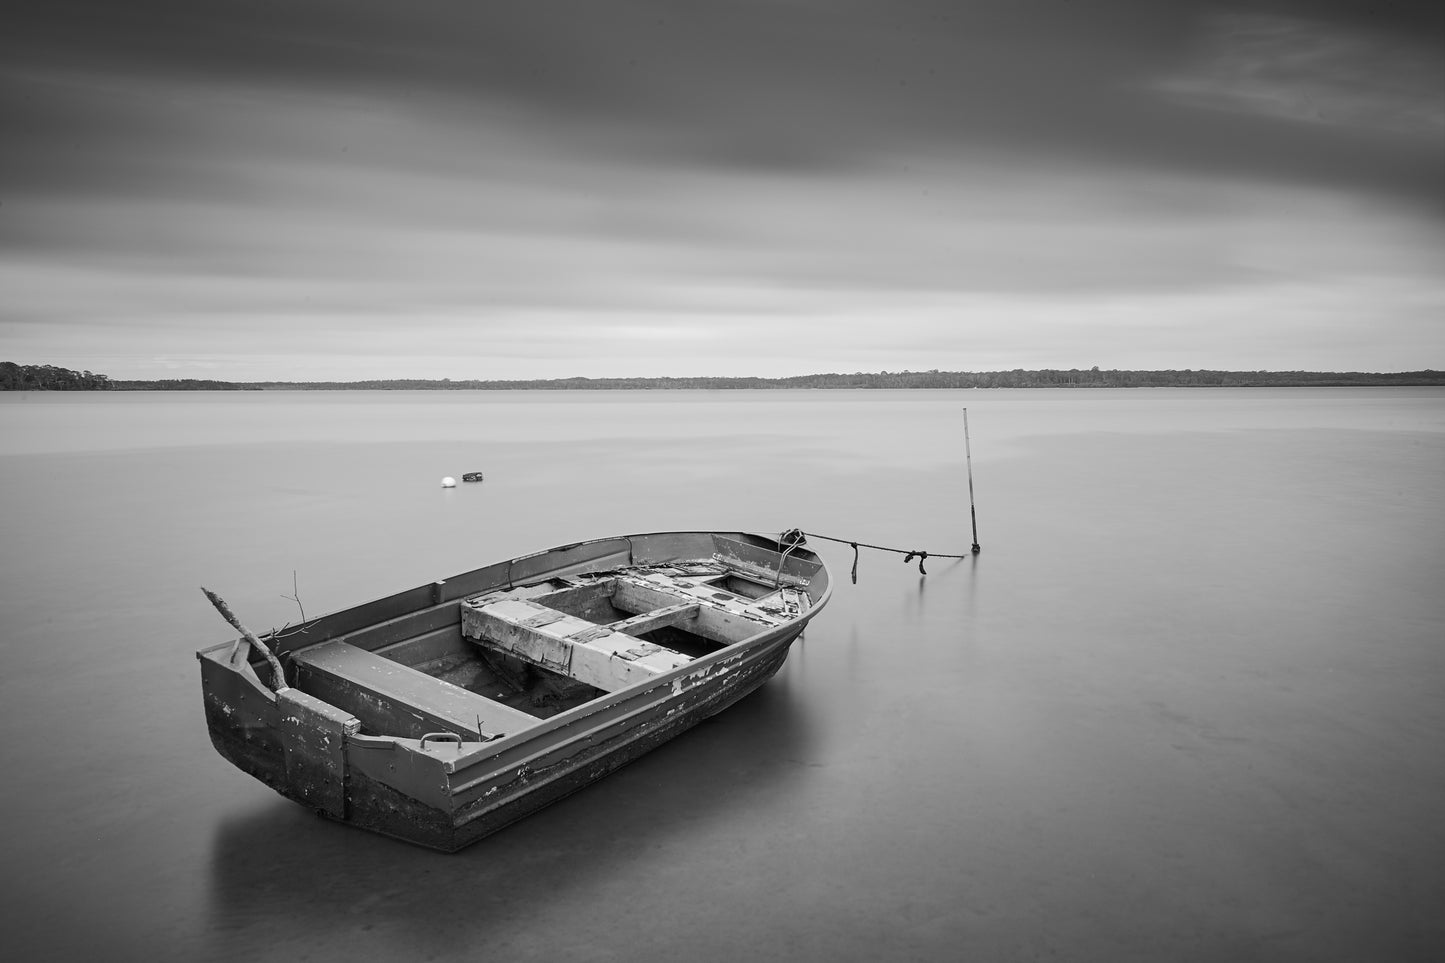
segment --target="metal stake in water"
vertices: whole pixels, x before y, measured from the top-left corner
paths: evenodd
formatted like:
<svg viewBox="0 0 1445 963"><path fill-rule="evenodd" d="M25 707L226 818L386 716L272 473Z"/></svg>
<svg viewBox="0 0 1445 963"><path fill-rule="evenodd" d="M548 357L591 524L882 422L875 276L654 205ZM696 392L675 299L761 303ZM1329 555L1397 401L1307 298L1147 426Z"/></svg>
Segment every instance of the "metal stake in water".
<svg viewBox="0 0 1445 963"><path fill-rule="evenodd" d="M971 551L975 555L979 554L981 550L977 535L976 515L974 503L974 492L971 468L971 447L969 438L967 408L964 407L964 420L966 451L966 460L970 502L970 512L972 527L973 539Z"/></svg>

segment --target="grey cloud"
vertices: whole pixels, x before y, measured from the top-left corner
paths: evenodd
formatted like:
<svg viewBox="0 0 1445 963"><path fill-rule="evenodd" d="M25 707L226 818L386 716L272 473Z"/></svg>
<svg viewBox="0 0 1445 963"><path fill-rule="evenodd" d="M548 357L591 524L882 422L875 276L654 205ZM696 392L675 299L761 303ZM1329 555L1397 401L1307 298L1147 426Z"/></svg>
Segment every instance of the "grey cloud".
<svg viewBox="0 0 1445 963"><path fill-rule="evenodd" d="M193 3L147 0L124 4L55 1L14 26L8 60L155 78L181 89L202 79L268 91L359 96L464 125L488 123L488 112L500 103L547 129L556 150L608 162L805 172L856 169L889 152L945 153L980 142L1096 163L1129 162L1355 184L1372 189L1427 194L1438 185L1425 174L1442 155L1439 145L1387 148L1242 124L1228 116L1183 116L1160 108L1149 92L1161 78L1177 77L1194 62L1211 7L1124 0L1103 4L1027 2L725 3L599 2L431 3L419 8L387 2ZM1385 39L1362 49L1361 67L1387 68L1396 26L1384 12L1370 21L1371 35ZM1325 6L1340 36L1360 35L1363 7Z"/></svg>
<svg viewBox="0 0 1445 963"><path fill-rule="evenodd" d="M1387 38L1316 21L1289 19L1275 16L1225 15L1212 17L1196 63L1186 71L1158 82L1159 89L1184 103L1315 124L1439 137L1445 130L1445 57L1438 44L1427 39Z"/></svg>

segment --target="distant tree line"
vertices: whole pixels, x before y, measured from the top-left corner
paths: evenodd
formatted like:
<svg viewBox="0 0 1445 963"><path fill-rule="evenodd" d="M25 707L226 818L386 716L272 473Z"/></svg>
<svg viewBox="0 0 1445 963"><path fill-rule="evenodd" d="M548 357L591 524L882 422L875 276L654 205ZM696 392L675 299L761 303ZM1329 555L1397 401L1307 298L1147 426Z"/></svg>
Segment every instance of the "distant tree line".
<svg viewBox="0 0 1445 963"><path fill-rule="evenodd" d="M1162 370L1040 369L985 372L911 371L841 374L835 373L776 378L747 377L575 378L519 380L459 380L379 379L349 382L229 382L199 379L113 380L104 375L46 366L23 366L0 361L0 390L492 390L789 389L1040 388L1362 386L1445 385L1445 372L1430 370L1396 373L1284 371Z"/></svg>
<svg viewBox="0 0 1445 963"><path fill-rule="evenodd" d="M229 382L205 379L163 379L161 380L126 380L113 382L113 387L117 390L129 391L142 390L152 391L161 390L191 391L195 390L218 391L224 390L228 391L261 390L260 386L246 383Z"/></svg>
<svg viewBox="0 0 1445 963"><path fill-rule="evenodd" d="M255 390L251 385L214 380L176 379L141 381L115 380L104 374L73 370L49 365L20 365L6 361L0 363L0 390L46 390L69 391L118 390Z"/></svg>
<svg viewBox="0 0 1445 963"><path fill-rule="evenodd" d="M87 370L79 372L49 365L20 365L8 361L0 363L0 390L50 390L69 391L108 390L117 386L106 375L93 373Z"/></svg>
<svg viewBox="0 0 1445 963"><path fill-rule="evenodd" d="M246 388L305 390L567 390L704 389L886 389L971 388L1220 387L1398 385L1445 385L1445 373L1431 370L1397 373L1277 371L1169 370L1103 370L1096 367L1088 369L1048 369L983 372L911 371L842 374L834 373L775 378L751 377L574 378L518 380L457 380L379 379L350 382L267 382L246 384Z"/></svg>

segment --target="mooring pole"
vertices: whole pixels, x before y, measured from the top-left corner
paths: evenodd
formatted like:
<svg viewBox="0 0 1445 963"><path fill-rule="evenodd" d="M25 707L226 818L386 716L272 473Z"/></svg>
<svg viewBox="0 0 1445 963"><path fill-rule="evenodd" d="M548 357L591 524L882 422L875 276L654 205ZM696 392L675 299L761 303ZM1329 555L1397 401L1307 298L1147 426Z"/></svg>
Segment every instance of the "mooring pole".
<svg viewBox="0 0 1445 963"><path fill-rule="evenodd" d="M966 460L970 502L970 512L972 527L973 539L971 551L975 555L979 554L981 550L977 535L976 515L974 501L974 492L971 468L971 446L969 438L967 408L964 407L964 420L966 451Z"/></svg>

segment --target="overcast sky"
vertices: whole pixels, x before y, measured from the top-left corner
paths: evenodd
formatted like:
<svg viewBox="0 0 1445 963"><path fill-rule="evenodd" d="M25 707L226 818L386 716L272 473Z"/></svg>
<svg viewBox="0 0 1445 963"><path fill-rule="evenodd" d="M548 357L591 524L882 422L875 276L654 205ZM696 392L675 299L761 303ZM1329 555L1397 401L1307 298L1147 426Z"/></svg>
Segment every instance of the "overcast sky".
<svg viewBox="0 0 1445 963"><path fill-rule="evenodd" d="M88 369L120 378L199 377L246 380L796 374L853 371L1064 367L1397 370L1445 367L1445 14L1441 5L1350 2L1199 3L1194 0L775 0L684 2L437 0L29 0L0 29L0 360Z"/></svg>

